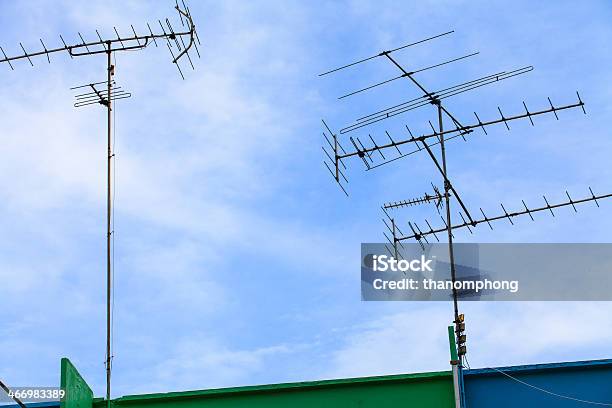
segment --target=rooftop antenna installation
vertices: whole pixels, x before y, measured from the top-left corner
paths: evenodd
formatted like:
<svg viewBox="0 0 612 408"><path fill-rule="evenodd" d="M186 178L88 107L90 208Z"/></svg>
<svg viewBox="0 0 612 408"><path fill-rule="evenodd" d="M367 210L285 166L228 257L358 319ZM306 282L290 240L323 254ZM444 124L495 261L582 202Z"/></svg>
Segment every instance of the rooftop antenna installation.
<svg viewBox="0 0 612 408"><path fill-rule="evenodd" d="M25 59L33 67L35 57L43 57L51 64L51 55L65 52L73 59L80 57L106 54L106 80L70 88L77 91L75 107L80 107L96 104L104 106L107 112L107 217L106 234L107 240L106 263L106 296L107 300L106 311L106 354L105 359L106 381L106 405L110 408L112 359L111 340L111 329L112 309L111 304L112 288L111 242L113 238L112 221L112 161L114 157L111 133L111 124L113 105L116 100L128 98L132 95L116 85L114 79L115 67L112 63L112 56L117 52L142 50L153 44L158 48L158 41L165 42L171 56L171 61L176 66L181 78L185 79L179 62L186 58L193 70L195 68L189 51L193 48L199 59L200 55L198 45L200 41L188 6L181 0L181 5L175 0L175 7L183 30L176 31L167 17L164 21L158 20L159 28L146 22L147 29L144 34L138 34L136 29L131 25L131 34L121 35L115 26L113 29L116 37L104 39L96 29L96 39L88 41L78 32L79 41L68 44L60 34L61 45L53 48L48 48L40 38L41 50L29 53L21 43L18 43L23 53L9 57L1 46L2 57L0 63L6 63L11 70L15 69L14 62Z"/></svg>
<svg viewBox="0 0 612 408"><path fill-rule="evenodd" d="M323 119L324 153L324 164L341 190L347 196L347 160L358 157L368 171L417 153L428 154L441 179L442 189L432 184L432 190L419 197L383 204L382 209L385 216L383 221L390 235L383 233L391 246L386 247L391 255L399 259L403 242L414 238L423 248L428 236L432 236L439 242L438 234L446 234L450 263L450 272L453 285L457 282L453 248L453 230L465 228L471 231L484 222L492 229L492 222L506 218L513 225L513 218L528 215L534 221L533 213L545 211L554 216L553 209L570 205L577 212L576 205L591 202L599 206L598 200L609 198L612 194L595 195L589 186L590 195L574 201L566 191L567 201L552 204L543 196L545 205L530 208L523 199L521 209L510 212L501 203L502 215L487 216L480 207L478 215L475 211L470 211L452 182L447 170L446 145L448 141L459 138L465 139L479 129L487 135L487 128L503 124L509 132L510 122L527 118L534 127L534 118L553 115L559 121L559 112L580 108L586 115L585 105L577 91L574 101L563 105L556 105L548 98L547 103L537 110L530 110L523 100L520 113L506 116L498 106L499 117L482 120L476 111L472 120L459 119L443 104L448 98L527 73L533 70L532 65L493 73L460 83L448 85L435 91L429 91L418 78L419 73L468 59L478 54L477 52L445 60L436 64L416 69L406 69L393 57L397 52L451 35L453 30L436 35L367 57L325 72L318 76L325 76L375 60L385 60L398 70L399 75L342 95L337 99L344 99L399 80L407 80L420 92L421 96L386 107L356 119L335 133ZM401 136L392 135L388 130L377 139L367 132L368 127L374 124L397 118L408 112L426 106L432 106L436 112L436 124L429 123L432 131L415 136L406 124L406 134ZM439 214L444 208L440 227L434 227L425 219L427 227L422 229L414 222L408 222L409 233L405 234L399 227L391 211L407 207L434 204ZM465 317L459 312L458 293L453 289L454 324L458 361L453 362L453 369L457 368L460 378L466 352ZM453 223L451 201L458 205L461 222ZM464 406L461 395L456 395L458 406ZM439 146L439 155L432 147ZM451 124L445 126L445 120Z"/></svg>

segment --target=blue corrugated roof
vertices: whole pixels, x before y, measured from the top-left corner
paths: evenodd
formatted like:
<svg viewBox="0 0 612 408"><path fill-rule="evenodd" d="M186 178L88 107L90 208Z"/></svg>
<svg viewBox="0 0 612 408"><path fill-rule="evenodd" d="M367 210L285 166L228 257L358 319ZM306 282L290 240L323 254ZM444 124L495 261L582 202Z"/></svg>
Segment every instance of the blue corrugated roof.
<svg viewBox="0 0 612 408"><path fill-rule="evenodd" d="M550 363L501 367L473 369L464 370L464 375L476 375L499 374L498 370L510 373L513 372L529 372L533 371L556 370L571 369L589 367L612 367L612 359L602 359L600 360L576 361L570 362Z"/></svg>

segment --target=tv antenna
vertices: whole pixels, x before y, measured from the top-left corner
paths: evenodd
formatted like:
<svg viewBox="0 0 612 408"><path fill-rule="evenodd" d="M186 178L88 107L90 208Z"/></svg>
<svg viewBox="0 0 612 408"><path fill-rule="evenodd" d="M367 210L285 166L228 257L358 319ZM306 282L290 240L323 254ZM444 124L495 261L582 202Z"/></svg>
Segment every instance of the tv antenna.
<svg viewBox="0 0 612 408"><path fill-rule="evenodd" d="M186 57L191 67L195 69L190 53L193 47L199 59L200 55L198 48L200 41L188 6L181 0L181 6L175 1L175 7L183 29L178 31L174 29L169 19L158 20L159 28L146 23L147 29L144 34L138 34L136 29L130 24L131 34L121 35L115 26L113 27L116 37L104 39L96 29L97 39L87 42L81 34L77 33L80 41L68 44L60 34L61 45L53 48L48 48L41 38L39 38L42 49L34 52L28 52L22 43L18 43L23 53L9 57L1 46L2 57L0 63L6 63L11 70L15 69L13 63L20 60L26 60L33 67L35 57L46 57L48 63L51 63L51 55L67 52L71 59L101 54L106 54L106 80L70 88L78 92L74 106L79 107L97 104L104 106L107 112L107 217L106 234L107 240L106 263L106 304L106 354L105 358L107 406L110 408L112 359L111 338L112 308L111 304L112 292L112 283L111 242L113 238L112 207L112 161L114 157L111 133L113 103L117 100L128 98L132 95L116 85L113 79L116 67L112 62L112 58L116 52L143 50L153 43L158 48L158 40L165 41L172 59L182 79L186 79L179 63Z"/></svg>
<svg viewBox="0 0 612 408"><path fill-rule="evenodd" d="M475 111L473 120L458 119L443 103L448 98L527 73L533 70L532 65L489 74L457 84L448 85L435 91L429 91L417 77L419 73L468 59L479 53L474 52L442 61L433 65L415 69L406 69L394 57L396 53L450 35L455 31L448 31L364 58L328 71L318 76L324 76L375 60L385 60L398 70L399 75L342 95L338 99L344 99L399 80L407 80L419 90L421 96L386 107L356 119L335 133L323 119L324 153L324 164L342 191L347 195L347 159L358 158L364 165L367 172L400 159L420 152L429 156L441 179L442 189L432 184L433 190L415 198L383 204L382 208L385 215L383 221L390 235L383 233L391 246L386 248L396 259L400 257L404 241L414 239L424 247L423 242L431 235L439 242L438 234L445 234L448 244L454 313L455 336L458 360L452 362L454 368L461 372L467 350L466 345L464 315L459 313L458 294L454 286L457 280L454 259L453 230L465 228L471 231L485 222L492 229L492 222L505 219L513 224L513 218L528 215L534 221L533 212L548 211L554 216L553 209L571 205L577 212L576 205L593 201L599 207L599 200L610 198L612 194L595 195L591 188L588 196L575 200L566 192L567 200L551 205L543 195L545 205L531 208L523 201L521 209L510 212L501 204L503 215L487 216L481 208L479 214L470 211L452 181L447 169L446 145L448 141L459 138L465 139L479 129L487 135L487 128L502 124L510 131L510 122L527 118L534 127L534 118L553 115L559 121L559 112L580 108L586 114L583 101L577 91L574 100L564 105L554 105L550 98L537 110L530 110L523 100L520 113L505 115L498 106L499 117L482 120ZM431 131L416 136L406 124L406 135L399 136L393 135L388 131L376 139L366 130L369 126L398 117L408 112L426 106L432 106L436 112L436 124L429 123ZM400 208L434 203L439 213L444 207L444 216L440 215L442 226L434 227L425 219L427 227L422 229L414 222L408 222L409 233L402 232L390 212ZM453 223L452 217L451 199L458 205L461 222ZM437 155L432 148L438 145L440 151ZM450 126L445 126L445 120L450 122ZM339 136L345 136L342 144ZM363 133L354 137L359 131Z"/></svg>

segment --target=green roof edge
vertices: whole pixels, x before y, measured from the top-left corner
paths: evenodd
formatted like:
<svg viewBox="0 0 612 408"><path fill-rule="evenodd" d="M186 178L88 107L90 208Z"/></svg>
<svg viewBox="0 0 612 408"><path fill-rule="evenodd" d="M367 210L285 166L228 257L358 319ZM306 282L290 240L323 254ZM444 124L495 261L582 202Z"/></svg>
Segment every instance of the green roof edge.
<svg viewBox="0 0 612 408"><path fill-rule="evenodd" d="M179 398L186 398L211 397L244 393L256 393L274 391L294 391L309 388L318 388L340 386L349 386L354 384L396 382L420 380L429 380L451 376L451 371L440 371L434 372L363 377L297 382L272 384L210 389L176 392L144 394L136 395L127 395L113 400L113 404L118 404L156 400L169 400Z"/></svg>

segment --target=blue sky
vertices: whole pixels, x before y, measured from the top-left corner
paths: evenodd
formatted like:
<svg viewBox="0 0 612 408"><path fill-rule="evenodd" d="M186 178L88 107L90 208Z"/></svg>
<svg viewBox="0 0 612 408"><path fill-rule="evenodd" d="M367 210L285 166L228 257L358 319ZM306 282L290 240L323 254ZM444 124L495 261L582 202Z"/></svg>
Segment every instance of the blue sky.
<svg viewBox="0 0 612 408"><path fill-rule="evenodd" d="M474 134L468 142L449 142L449 169L468 206L496 211L501 200L508 209L520 208L522 198L537 205L543 193L551 200L562 199L567 188L574 197L611 190L609 121L611 114L610 2L473 2L462 1L226 2L191 3L202 44L196 71L183 67L187 79L182 82L163 47L117 56L117 81L134 95L116 107L117 173L116 207L114 395L314 379L448 369L446 327L452 316L451 304L361 303L359 292L359 243L381 241L380 203L421 194L437 176L427 156L415 156L366 174L358 161L349 162L350 198L343 197L322 165L321 117L337 129L361 114L419 95L412 86L400 83L343 101L335 100L340 94L398 74L382 60L325 79L316 76L329 68L450 29L456 34L396 55L411 70L478 50L481 54L469 60L422 74L419 78L433 90L502 70L534 65L534 72L449 100L447 106L460 117L470 118L475 109L482 118L496 117L498 104L507 115L521 112L523 99L531 109L545 108L548 95L556 104L573 103L577 89L587 104L587 117L579 111L560 112L560 122L551 117L537 118L535 129L526 122ZM105 300L104 230L105 140L104 112L96 107L74 110L70 86L104 79L104 57L71 61L67 55L57 55L50 65L40 58L33 69L24 62L2 70L0 192L0 279L0 379L11 385L58 385L60 357L71 358L99 396L104 394ZM475 367L611 357L612 307L609 303L531 303L465 304L471 365ZM20 40L27 49L35 49L41 36L49 47L59 43L58 33L76 42L77 31L92 39L96 28L106 37L116 25L122 32L166 16L175 17L170 2L12 2L0 1L1 46L10 54L18 53ZM560 211L554 221L542 214L535 223L526 219L472 236L458 233L456 238L469 242L609 242L611 203L602 203L601 208ZM384 127L398 135L406 123L416 132L426 131L434 112L424 109L401 116ZM402 212L403 224L432 215L426 208Z"/></svg>

